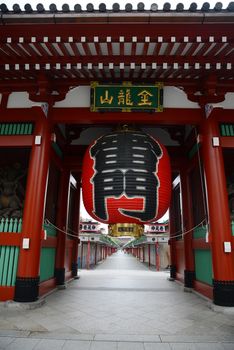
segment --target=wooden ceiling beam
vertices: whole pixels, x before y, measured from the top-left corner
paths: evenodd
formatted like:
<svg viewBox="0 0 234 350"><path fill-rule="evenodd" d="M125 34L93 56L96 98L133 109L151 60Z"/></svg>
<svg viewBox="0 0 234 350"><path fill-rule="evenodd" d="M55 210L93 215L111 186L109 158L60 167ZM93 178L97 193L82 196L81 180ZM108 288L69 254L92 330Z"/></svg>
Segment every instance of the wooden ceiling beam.
<svg viewBox="0 0 234 350"><path fill-rule="evenodd" d="M94 55L72 56L60 56L57 52L57 56L38 56L38 58L30 57L17 57L16 53L10 62L6 57L0 59L0 65L8 64L12 65L17 64L30 64L32 65L39 64L42 66L48 63L52 65L56 65L56 63L65 64L69 63L74 64L80 63L86 66L88 62L96 66L100 61L107 66L112 61L116 66L123 62L128 65L133 62L139 65L143 62L149 65L156 62L159 65L166 63L169 65L175 63L181 64L188 63L193 66L195 63L206 64L206 63L215 64L221 62L223 64L230 63L234 63L234 58L227 56L208 56L210 55L202 56L177 56L179 57L162 55L158 56L151 55L149 56L144 56L144 60L141 55L132 56L128 55L98 56Z"/></svg>
<svg viewBox="0 0 234 350"><path fill-rule="evenodd" d="M92 112L87 108L54 108L51 113L52 120L54 124L61 123L69 123L85 125L100 124L114 124L117 122L122 123L137 123L146 125L163 124L169 125L170 124L181 124L179 125L189 124L196 125L200 123L202 119L202 111L199 109L189 109L165 108L163 112L156 113L152 113L140 112L132 114L133 113L124 113L118 112L106 113Z"/></svg>
<svg viewBox="0 0 234 350"><path fill-rule="evenodd" d="M131 38L136 35L136 23L123 23L120 30L120 23L65 23L48 24L44 23L40 23L40 33L38 33L38 25L19 24L1 26L1 37L0 41L4 41L4 38L10 37L18 40L19 37L24 37L27 41L31 40L31 37L36 37L38 42L44 36L54 39L59 35L62 40L67 40L68 37L72 36L76 39L80 39L81 36L85 36L89 42L92 42L94 36L98 36L100 41L105 41L107 36L111 36L113 41L118 40L120 34L125 37L125 42L131 42ZM210 35L214 37L215 41L220 40L222 36L229 36L230 40L234 41L233 34L233 23L211 23L196 24L190 23L186 23L186 33L184 26L179 23L149 23L137 23L137 30L138 42L144 41L145 36L153 37L151 33L157 33L164 38L165 42L169 42L172 35L175 36L177 41L183 42L184 35L188 36L191 41L199 35L202 37L202 42L209 39Z"/></svg>

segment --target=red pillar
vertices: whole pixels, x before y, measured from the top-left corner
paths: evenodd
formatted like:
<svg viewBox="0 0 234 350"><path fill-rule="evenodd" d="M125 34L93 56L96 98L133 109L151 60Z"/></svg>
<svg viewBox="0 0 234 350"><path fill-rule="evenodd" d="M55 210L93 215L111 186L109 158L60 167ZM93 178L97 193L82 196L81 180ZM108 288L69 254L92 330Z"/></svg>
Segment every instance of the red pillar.
<svg viewBox="0 0 234 350"><path fill-rule="evenodd" d="M87 246L87 252L86 261L87 269L91 268L90 267L90 241L88 241Z"/></svg>
<svg viewBox="0 0 234 350"><path fill-rule="evenodd" d="M170 255L171 259L170 264L170 280L174 280L176 277L177 266L176 257L176 239L172 237L175 235L175 214L174 210L173 201L170 206L169 213L169 224L170 238L168 244L169 242L170 251Z"/></svg>
<svg viewBox="0 0 234 350"><path fill-rule="evenodd" d="M51 137L49 121L41 111L36 124L34 135L42 136L40 144L33 144L32 146L27 180L26 195L23 214L22 243L20 250L17 275L15 289L15 295L14 300L21 302L31 302L38 299L39 285L39 275L40 261L41 243L42 229L44 217L44 211L47 187L47 179L49 163L49 158L51 143ZM38 113L38 108L33 108L34 113ZM28 249L26 245L27 241L29 244Z"/></svg>
<svg viewBox="0 0 234 350"><path fill-rule="evenodd" d="M97 263L97 242L95 245L95 266Z"/></svg>
<svg viewBox="0 0 234 350"><path fill-rule="evenodd" d="M57 226L63 231L67 231L68 206L69 206L70 182L70 171L66 169L61 172L60 183L60 190L58 203ZM58 231L57 240L56 260L55 267L55 273L56 281L57 285L64 285L65 281L65 268L66 246L66 235L64 232Z"/></svg>
<svg viewBox="0 0 234 350"><path fill-rule="evenodd" d="M80 259L81 263L81 269L83 266L83 242L81 242L81 261Z"/></svg>
<svg viewBox="0 0 234 350"><path fill-rule="evenodd" d="M181 186L182 208L182 218L183 232L188 231L193 227L192 207L191 202L191 194L189 180L189 178L185 164L184 167L180 171ZM187 288L193 288L194 281L195 277L194 252L192 246L193 234L193 230L184 235L184 255L185 259L184 282L184 286Z"/></svg>
<svg viewBox="0 0 234 350"><path fill-rule="evenodd" d="M159 271L160 269L160 263L159 248L159 244L157 241L155 244L155 256L156 270Z"/></svg>
<svg viewBox="0 0 234 350"><path fill-rule="evenodd" d="M213 137L219 137L219 131L217 123L211 116L209 119L204 120L201 127L202 137L202 153L205 173L208 205L209 227L209 235L211 239L212 258L213 266L213 293L214 303L223 306L234 306L234 261L233 252L225 252L224 245L225 242L231 242L232 238L230 217L230 213L228 205L228 198L226 180L222 150L221 146L213 146Z"/></svg>
<svg viewBox="0 0 234 350"><path fill-rule="evenodd" d="M148 265L150 269L151 263L151 253L150 244L148 244Z"/></svg>
<svg viewBox="0 0 234 350"><path fill-rule="evenodd" d="M143 264L145 261L145 247L143 245Z"/></svg>
<svg viewBox="0 0 234 350"><path fill-rule="evenodd" d="M77 233L77 237L73 237L73 244L72 263L72 275L74 278L78 278L78 249L79 239L80 213L80 178L78 175L77 180L77 186L75 198L75 206L73 224L73 231L76 232L72 234L76 235L74 234Z"/></svg>

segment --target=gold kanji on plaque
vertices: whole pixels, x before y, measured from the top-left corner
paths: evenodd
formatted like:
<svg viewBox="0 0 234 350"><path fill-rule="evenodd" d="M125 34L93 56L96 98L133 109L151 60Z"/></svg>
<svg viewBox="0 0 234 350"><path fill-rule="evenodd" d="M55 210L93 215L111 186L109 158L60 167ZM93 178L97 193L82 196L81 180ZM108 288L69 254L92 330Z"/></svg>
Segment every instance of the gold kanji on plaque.
<svg viewBox="0 0 234 350"><path fill-rule="evenodd" d="M110 105L111 103L112 105L113 100L113 96L110 96L109 98L109 91L107 90L105 90L104 98L103 96L100 96L100 103L102 104L106 104L106 103Z"/></svg>
<svg viewBox="0 0 234 350"><path fill-rule="evenodd" d="M142 106L147 105L145 106L150 106L152 105L152 101L148 100L154 95L152 94L148 91L146 90L144 90L137 94L139 95L136 95L140 97L140 102L138 102L138 106Z"/></svg>
<svg viewBox="0 0 234 350"><path fill-rule="evenodd" d="M121 89L118 94L118 105L123 105L132 106L133 104L133 102L131 100L131 93L130 89L126 89L126 94L123 89Z"/></svg>

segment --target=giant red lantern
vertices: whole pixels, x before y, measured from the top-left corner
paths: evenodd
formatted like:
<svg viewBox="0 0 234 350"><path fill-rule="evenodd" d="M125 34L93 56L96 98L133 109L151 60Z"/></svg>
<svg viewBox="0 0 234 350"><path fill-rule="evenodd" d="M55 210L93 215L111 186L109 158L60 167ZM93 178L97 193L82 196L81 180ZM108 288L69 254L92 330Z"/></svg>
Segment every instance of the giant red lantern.
<svg viewBox="0 0 234 350"><path fill-rule="evenodd" d="M101 137L88 147L83 162L82 183L83 197L84 205L87 211L94 219L104 223L135 223L142 224L154 221L163 216L169 206L171 189L171 176L170 163L167 151L164 146L147 134L137 131L124 130L110 133Z"/></svg>

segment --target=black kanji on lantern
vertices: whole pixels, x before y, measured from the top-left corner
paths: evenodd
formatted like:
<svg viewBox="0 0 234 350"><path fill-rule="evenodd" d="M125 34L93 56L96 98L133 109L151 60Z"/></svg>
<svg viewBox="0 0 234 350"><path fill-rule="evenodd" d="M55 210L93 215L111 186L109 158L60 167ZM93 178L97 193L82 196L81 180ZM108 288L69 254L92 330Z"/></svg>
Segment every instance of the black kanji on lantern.
<svg viewBox="0 0 234 350"><path fill-rule="evenodd" d="M126 216L136 218L144 222L150 221L155 218L157 211L157 204L159 181L157 174L157 166L158 160L162 157L163 152L159 144L146 134L135 132L116 132L104 136L97 140L95 144L90 149L90 154L94 161L94 167L95 173L92 179L94 190L93 195L95 215L104 220L108 220L108 210L106 200L108 198L120 198L123 194L128 198L144 198L144 208L137 210L126 210L119 207L119 211Z"/></svg>

